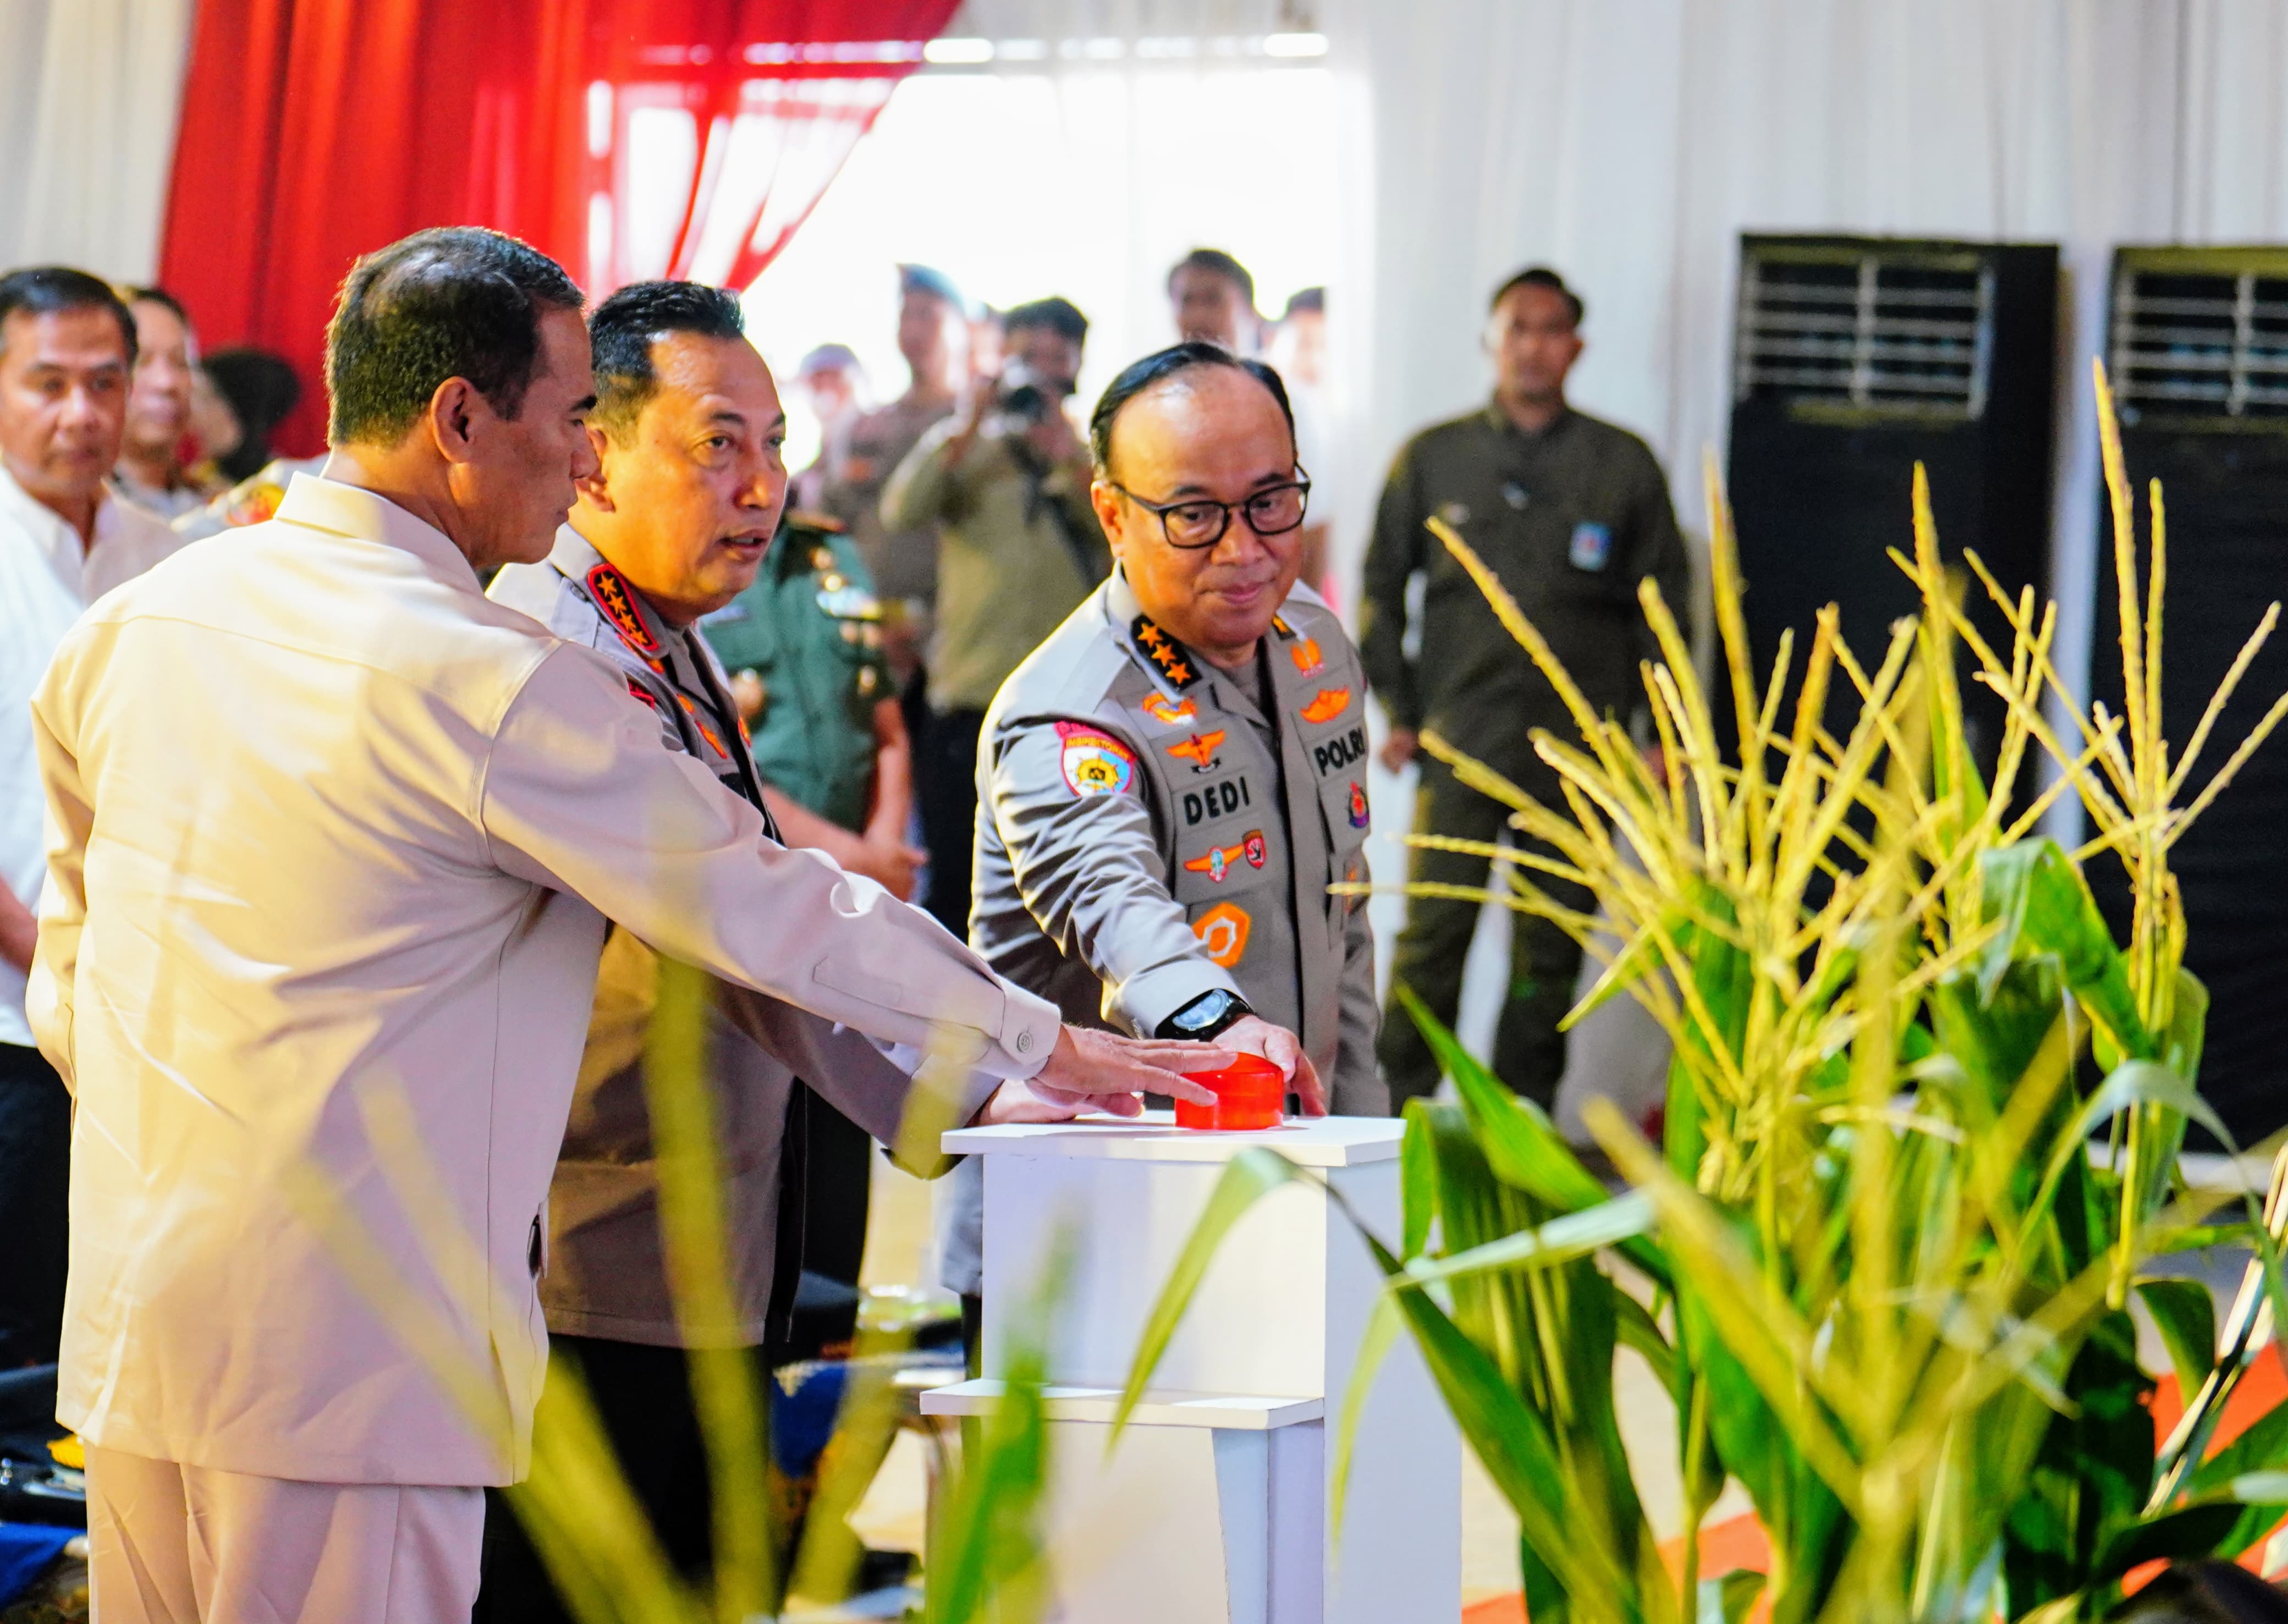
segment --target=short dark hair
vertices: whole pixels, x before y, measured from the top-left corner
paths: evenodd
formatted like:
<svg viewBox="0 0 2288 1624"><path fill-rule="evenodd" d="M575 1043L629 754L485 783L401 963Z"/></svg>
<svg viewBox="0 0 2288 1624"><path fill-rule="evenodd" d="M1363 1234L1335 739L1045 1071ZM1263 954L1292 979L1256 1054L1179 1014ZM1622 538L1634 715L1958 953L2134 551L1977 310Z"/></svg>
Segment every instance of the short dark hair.
<svg viewBox="0 0 2288 1624"><path fill-rule="evenodd" d="M1214 342L1196 339L1178 343L1131 363L1117 375L1097 401L1090 420L1090 443L1094 467L1099 476L1108 476L1112 432L1119 413L1136 396L1180 374L1205 365L1241 370L1265 386L1278 406L1291 434L1291 448L1294 438L1294 416L1289 397L1278 371L1257 359L1241 356Z"/></svg>
<svg viewBox="0 0 2288 1624"><path fill-rule="evenodd" d="M1519 287L1537 287L1555 293L1566 303L1574 327L1578 327L1585 313L1585 304L1566 283L1558 273L1545 266L1536 265L1523 269L1513 274L1497 288L1489 302L1489 312L1497 308L1506 295Z"/></svg>
<svg viewBox="0 0 2288 1624"><path fill-rule="evenodd" d="M1223 250L1209 248L1195 248L1170 268L1166 281L1166 290L1172 294L1176 275L1188 267L1225 277L1237 287L1250 309L1254 308L1255 285L1251 273L1232 255Z"/></svg>
<svg viewBox="0 0 2288 1624"><path fill-rule="evenodd" d="M608 297L591 313L589 324L598 400L589 419L624 445L646 404L657 391L658 378L652 354L655 345L671 333L689 333L717 339L742 339L744 336L743 311L737 296L725 289L689 281L655 281L629 284Z"/></svg>
<svg viewBox="0 0 2288 1624"><path fill-rule="evenodd" d="M1090 321L1077 307L1062 297L1051 297L1019 305L1008 310L1004 318L1005 332L1013 335L1029 329L1049 329L1077 345L1084 343Z"/></svg>
<svg viewBox="0 0 2288 1624"><path fill-rule="evenodd" d="M0 326L19 311L35 316L81 309L99 309L111 312L119 324L125 347L127 363L131 369L138 356L138 341L131 315L111 284L86 272L66 266L52 265L17 269L0 276Z"/></svg>
<svg viewBox="0 0 2288 1624"><path fill-rule="evenodd" d="M169 311L188 329L190 318L187 309L178 298L164 289L155 286L132 286L124 289L124 301L131 310L136 304L153 303Z"/></svg>
<svg viewBox="0 0 2288 1624"><path fill-rule="evenodd" d="M1286 302L1281 319L1283 322L1302 313L1323 315L1325 305L1325 289L1322 286L1314 286L1302 289L1291 295Z"/></svg>
<svg viewBox="0 0 2288 1624"><path fill-rule="evenodd" d="M358 260L346 278L327 333L326 380L331 405L329 440L334 445L396 443L413 426L448 379L464 378L505 417L518 416L539 357L539 319L543 308L577 311L584 302L578 288L556 261L513 237L474 226L419 231Z"/></svg>

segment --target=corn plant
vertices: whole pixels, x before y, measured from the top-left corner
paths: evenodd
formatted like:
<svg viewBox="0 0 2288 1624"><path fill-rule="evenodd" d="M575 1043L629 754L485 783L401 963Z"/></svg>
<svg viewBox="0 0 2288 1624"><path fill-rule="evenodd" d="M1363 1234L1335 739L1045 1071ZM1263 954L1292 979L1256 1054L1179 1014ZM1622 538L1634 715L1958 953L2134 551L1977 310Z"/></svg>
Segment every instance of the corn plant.
<svg viewBox="0 0 2288 1624"><path fill-rule="evenodd" d="M1649 1145L1609 1106L1588 1113L1593 1133L1634 1189L1612 1198L1532 1105L1516 1098L1417 1009L1459 1097L1407 1107L1405 1234L1369 1240L1389 1287L1375 1338L1410 1329L1471 1446L1520 1517L1527 1608L1536 1621L1736 1619L1761 1594L1776 1620L2097 1617L2141 1562L2242 1550L2288 1507L2288 1406L2205 1462L2208 1428L2248 1359L2260 1304L2279 1293L2276 1239L2251 1199L2211 1224L2183 1203L2175 1165L2189 1121L2230 1139L2195 1089L2207 995L2182 965L2186 926L2167 852L2288 710L2284 697L2188 805L2176 804L2225 702L2277 618L2268 612L2181 754L2159 733L2165 519L2157 487L2142 590L2133 508L2102 369L2097 375L2121 602L2124 715L2069 701L2055 666L2056 612L1965 561L2012 631L2008 647L1990 646L1960 605L1966 583L1942 564L1923 474L1916 471L1912 556L1894 555L1922 602L1863 662L1844 641L1832 607L1760 673L1751 663L1731 518L1712 467L1708 483L1721 695L1704 692L1674 617L1649 581L1639 596L1663 655L1641 671L1657 753L1641 751L1623 720L1596 713L1490 569L1450 527L1430 523L1569 710L1577 737L1535 736L1563 803L1545 805L1432 734L1424 748L1508 808L1522 841L1499 901L1569 929L1603 967L1570 1020L1625 993L1644 1005L1673 1045L1661 1145ZM1643 1355L1675 1404L1688 1525L1680 1573L1660 1565L1613 1416L1612 1361L1622 1346ZM1257 1151L1235 1161L1151 1321L1129 1388L1140 1395L1208 1255L1252 1194L1308 1174ZM2206 1287L2149 1274L2157 1256L2229 1240L2252 1245L2260 1263L2221 1359ZM1700 1577L1694 1535L1728 1479L1743 1484L1771 1541L1768 1574ZM2134 1295L2158 1323L2193 1406L2175 1436L2156 1447L2129 1303ZM2007 717L1990 774L1972 756L1958 685L1964 669L2002 698ZM2111 939L2081 871L2097 860L2125 863L2134 903L2129 943ZM2037 833L2054 798L2078 795L2094 837L2071 852ZM1543 880L1586 888L1602 918L1558 902Z"/></svg>

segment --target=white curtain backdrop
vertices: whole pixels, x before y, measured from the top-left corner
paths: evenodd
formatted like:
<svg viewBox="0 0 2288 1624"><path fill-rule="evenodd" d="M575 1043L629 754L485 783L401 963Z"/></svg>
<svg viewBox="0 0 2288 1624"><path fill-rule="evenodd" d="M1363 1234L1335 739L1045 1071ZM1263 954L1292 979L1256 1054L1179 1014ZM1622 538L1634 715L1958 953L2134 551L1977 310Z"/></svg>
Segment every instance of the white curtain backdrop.
<svg viewBox="0 0 2288 1624"><path fill-rule="evenodd" d="M0 0L0 268L38 263L69 263L122 281L149 281L155 269L179 105L194 0Z"/></svg>

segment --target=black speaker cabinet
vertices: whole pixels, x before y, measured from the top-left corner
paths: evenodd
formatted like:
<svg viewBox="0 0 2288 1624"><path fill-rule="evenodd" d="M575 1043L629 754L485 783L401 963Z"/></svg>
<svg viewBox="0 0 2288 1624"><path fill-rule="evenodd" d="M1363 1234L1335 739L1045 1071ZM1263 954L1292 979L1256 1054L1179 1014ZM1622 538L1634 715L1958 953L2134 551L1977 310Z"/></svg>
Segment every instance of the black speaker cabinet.
<svg viewBox="0 0 2288 1624"><path fill-rule="evenodd" d="M2147 482L2162 481L2168 535L2164 640L2163 735L2178 752L2189 741L2207 701L2268 604L2288 597L2288 247L2192 249L2120 248L2114 259L2107 353L2122 424L2125 463L2137 493L2140 583L2150 565ZM2242 768L2172 853L2189 923L2189 967L2208 985L2213 1000L2200 1087L2244 1147L2288 1121L2288 741L2274 736ZM2288 685L2288 627L2281 629L2250 668L2205 747L2178 804L2189 804ZM2119 714L2118 598L2109 519L2101 518L2092 691ZM2119 938L2125 940L2130 901L2120 865L2100 857L2090 875Z"/></svg>
<svg viewBox="0 0 2288 1624"><path fill-rule="evenodd" d="M1911 486L1917 461L1927 466L1940 542L1950 560L1974 548L2005 587L2048 589L2053 416L2056 394L2058 258L2055 245L2006 245L1863 237L1743 235L1736 321L1729 472L1746 591L1744 612L1760 671L1768 674L1782 629L1794 630L1793 671L1800 671L1819 609L1833 602L1852 652L1872 669L1895 620L1916 611L1916 593L1886 551L1912 552ZM1989 762L1998 742L2003 707L1982 687L1965 688L1974 749ZM2007 636L1974 582L1969 598L1992 641ZM1854 709L1839 701L1831 706L1831 725Z"/></svg>

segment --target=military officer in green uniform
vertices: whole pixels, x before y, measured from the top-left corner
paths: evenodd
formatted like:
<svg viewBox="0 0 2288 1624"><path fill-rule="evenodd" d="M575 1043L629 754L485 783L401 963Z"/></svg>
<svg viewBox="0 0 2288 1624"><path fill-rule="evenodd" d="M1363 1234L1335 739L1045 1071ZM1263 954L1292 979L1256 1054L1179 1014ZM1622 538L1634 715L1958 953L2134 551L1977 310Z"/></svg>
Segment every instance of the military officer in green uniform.
<svg viewBox="0 0 2288 1624"><path fill-rule="evenodd" d="M792 844L816 846L910 899L922 853L905 844L911 804L910 748L883 647L883 611L856 545L839 521L822 514L791 510L785 516L752 585L699 624L733 680L733 696L747 722L767 803Z"/></svg>
<svg viewBox="0 0 2288 1624"><path fill-rule="evenodd" d="M1538 727L1570 740L1577 731L1552 687L1498 621L1474 582L1425 526L1435 515L1452 526L1490 566L1598 709L1625 717L1644 709L1638 662L1656 653L1636 593L1649 575L1680 621L1687 620L1688 564L1662 472L1649 448L1635 434L1569 408L1563 395L1566 374L1581 352L1582 303L1553 272L1536 266L1513 276L1494 293L1485 340L1498 378L1487 407L1421 432L1401 451L1382 496L1365 563L1361 619L1362 663L1391 725L1382 760L1394 772L1417 758L1419 731L1428 728L1546 802L1562 805L1555 775L1534 756L1529 733ZM1513 915L1511 984L1498 1022L1493 1067L1521 1095L1550 1105L1564 1067L1565 1039L1556 1026L1569 1007L1581 958L1577 944L1548 921ZM1410 897L1392 974L1450 1026L1480 905L1465 899ZM1424 755L1413 828L1417 832L1490 842L1503 829L1507 812ZM1395 1100L1430 1093L1440 1068L1413 1023L1394 1002L1380 1029L1378 1052ZM1487 860L1449 852L1413 851L1409 879L1469 888L1486 883ZM1410 637L1408 596L1416 577L1424 582L1419 618Z"/></svg>

